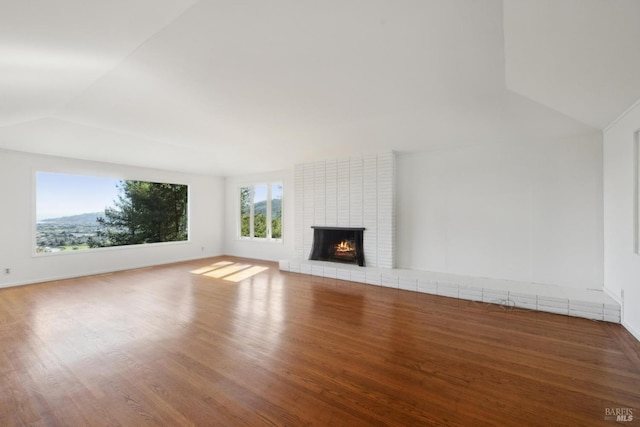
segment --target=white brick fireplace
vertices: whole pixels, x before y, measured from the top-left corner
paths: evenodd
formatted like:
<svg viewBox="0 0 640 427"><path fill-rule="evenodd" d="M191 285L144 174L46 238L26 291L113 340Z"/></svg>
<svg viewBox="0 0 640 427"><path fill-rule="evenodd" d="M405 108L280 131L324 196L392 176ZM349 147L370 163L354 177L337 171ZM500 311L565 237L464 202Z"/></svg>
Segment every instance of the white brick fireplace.
<svg viewBox="0 0 640 427"><path fill-rule="evenodd" d="M395 156L393 152L295 165L295 259L306 260L311 250L313 238L312 226L364 227L364 252L366 265L370 267L395 268L395 262Z"/></svg>

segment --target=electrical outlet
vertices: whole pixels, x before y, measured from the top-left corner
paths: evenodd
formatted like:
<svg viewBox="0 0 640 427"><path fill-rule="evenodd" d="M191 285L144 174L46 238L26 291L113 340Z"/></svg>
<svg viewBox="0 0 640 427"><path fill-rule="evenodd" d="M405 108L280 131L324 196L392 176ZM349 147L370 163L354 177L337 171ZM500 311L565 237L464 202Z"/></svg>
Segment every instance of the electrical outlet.
<svg viewBox="0 0 640 427"><path fill-rule="evenodd" d="M4 274L7 275L9 275L11 273L11 269L9 268L5 268L4 270Z"/></svg>

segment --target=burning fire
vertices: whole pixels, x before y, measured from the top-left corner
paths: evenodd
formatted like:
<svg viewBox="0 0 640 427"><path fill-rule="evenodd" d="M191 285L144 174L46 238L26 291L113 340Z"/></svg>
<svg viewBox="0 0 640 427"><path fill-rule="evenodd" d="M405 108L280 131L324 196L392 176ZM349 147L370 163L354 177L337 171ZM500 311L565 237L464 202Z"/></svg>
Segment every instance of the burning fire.
<svg viewBox="0 0 640 427"><path fill-rule="evenodd" d="M349 241L343 240L343 241L336 245L336 252L339 253L353 252L355 249L351 244Z"/></svg>

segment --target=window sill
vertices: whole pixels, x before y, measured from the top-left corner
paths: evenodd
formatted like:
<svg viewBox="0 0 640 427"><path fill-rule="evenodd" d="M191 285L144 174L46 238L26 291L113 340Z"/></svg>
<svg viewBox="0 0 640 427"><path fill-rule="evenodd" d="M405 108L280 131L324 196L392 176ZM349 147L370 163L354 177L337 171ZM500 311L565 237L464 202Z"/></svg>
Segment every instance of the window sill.
<svg viewBox="0 0 640 427"><path fill-rule="evenodd" d="M281 244L283 243L283 239L277 239L259 238L241 237L237 237L236 239L237 241L246 242L260 243L277 244Z"/></svg>

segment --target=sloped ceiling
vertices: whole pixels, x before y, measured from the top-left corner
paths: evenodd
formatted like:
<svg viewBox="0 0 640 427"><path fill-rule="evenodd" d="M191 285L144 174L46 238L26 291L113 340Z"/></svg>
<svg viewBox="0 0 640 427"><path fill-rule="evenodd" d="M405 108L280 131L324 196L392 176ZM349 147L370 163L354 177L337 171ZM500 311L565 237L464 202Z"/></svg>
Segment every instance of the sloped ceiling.
<svg viewBox="0 0 640 427"><path fill-rule="evenodd" d="M507 88L598 129L604 129L640 97L640 1L636 0L538 0L532 1L504 0L504 20Z"/></svg>
<svg viewBox="0 0 640 427"><path fill-rule="evenodd" d="M637 29L619 29L616 20L638 12L637 3L590 1L588 11L581 8L582 0L571 2L504 1L493 0L384 1L328 0L320 2L292 0L259 1L118 0L106 2L67 0L48 2L25 0L0 4L0 148L216 175L233 175L286 168L297 162L389 149L410 151L480 144L528 144L540 139L571 137L601 129L640 96L639 73L620 70L638 65ZM557 37L574 36L562 42L577 47L544 49L544 42L552 43L546 17L557 26ZM603 10L612 15L592 37L580 37ZM599 57L584 54L594 42L612 61L602 66ZM595 73L575 69L571 55L598 68ZM607 28L617 30L603 41L598 38ZM622 40L629 49L614 54ZM538 61L545 61L548 67L532 67ZM595 94L585 97L583 85ZM559 56L566 65L555 67ZM561 32L563 20L570 27Z"/></svg>

